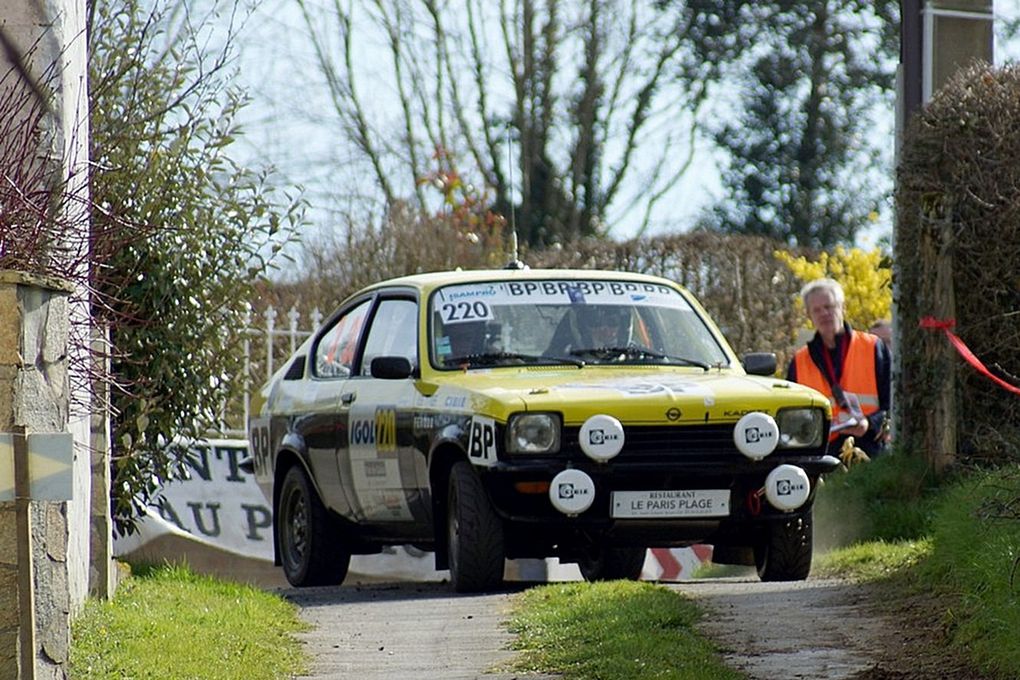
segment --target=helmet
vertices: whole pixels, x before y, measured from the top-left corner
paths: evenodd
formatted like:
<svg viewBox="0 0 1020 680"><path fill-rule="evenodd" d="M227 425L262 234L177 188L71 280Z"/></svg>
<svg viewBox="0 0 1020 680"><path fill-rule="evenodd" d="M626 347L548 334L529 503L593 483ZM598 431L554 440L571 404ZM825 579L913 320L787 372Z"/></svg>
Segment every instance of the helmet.
<svg viewBox="0 0 1020 680"><path fill-rule="evenodd" d="M594 347L627 345L631 339L632 314L630 307L615 305L587 305L577 308L577 319L580 338L586 346Z"/></svg>
<svg viewBox="0 0 1020 680"><path fill-rule="evenodd" d="M467 322L444 325L441 331L439 337L444 345L438 349L439 354L457 358L500 350L500 325L494 322L478 321Z"/></svg>

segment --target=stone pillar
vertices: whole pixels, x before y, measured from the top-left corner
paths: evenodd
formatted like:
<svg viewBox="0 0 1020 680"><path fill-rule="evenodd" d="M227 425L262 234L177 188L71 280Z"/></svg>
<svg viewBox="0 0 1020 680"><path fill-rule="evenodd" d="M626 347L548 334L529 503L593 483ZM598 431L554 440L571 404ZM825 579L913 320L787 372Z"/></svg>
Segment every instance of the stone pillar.
<svg viewBox="0 0 1020 680"><path fill-rule="evenodd" d="M0 502L0 678L66 679L69 653L71 606L68 579L68 553L69 531L66 502L25 500ZM67 363L70 288L58 281L19 272L0 271L0 432L47 433L66 431L69 405L69 385ZM17 558L27 541L31 546L31 574ZM32 641L31 653L22 647L23 641ZM20 531L19 521L27 521L28 531ZM18 509L27 506L28 512L19 517ZM26 611L23 604L30 602L33 611Z"/></svg>
<svg viewBox="0 0 1020 680"><path fill-rule="evenodd" d="M19 658L19 602L18 575L16 559L17 553L17 535L15 511L12 503L0 503L0 678L18 678Z"/></svg>
<svg viewBox="0 0 1020 680"><path fill-rule="evenodd" d="M74 442L73 495L63 511L70 533L66 548L67 580L72 611L81 607L89 591L92 503L91 408L88 391L89 294L82 284L87 278L89 231L88 154L89 145L86 34L87 6L85 0L0 0L0 28L3 32L5 49L0 49L0 75L4 74L0 102L14 102L5 109L10 130L18 130L18 117L23 118L20 130L32 135L10 134L0 140L4 159L14 170L28 168L32 172L15 173L17 191L34 199L47 193L45 226L54 231L43 240L45 256L29 263L27 270L57 274L78 282L78 290L71 293L70 314L75 340L68 349L67 370L71 372L72 393L66 422L59 431L70 432ZM0 205L0 234L5 227L3 217L18 213ZM104 571L109 552L95 557ZM34 93L21 106L22 91ZM31 244L14 243L15 250L31 248Z"/></svg>
<svg viewBox="0 0 1020 680"><path fill-rule="evenodd" d="M91 417L91 499L89 593L94 597L108 599L113 597L117 583L115 562L112 556L113 540L111 514L111 471L110 450L109 385L96 379L93 383L93 411ZM104 363L97 368L100 375L109 375L109 342L107 332L93 328L93 361Z"/></svg>

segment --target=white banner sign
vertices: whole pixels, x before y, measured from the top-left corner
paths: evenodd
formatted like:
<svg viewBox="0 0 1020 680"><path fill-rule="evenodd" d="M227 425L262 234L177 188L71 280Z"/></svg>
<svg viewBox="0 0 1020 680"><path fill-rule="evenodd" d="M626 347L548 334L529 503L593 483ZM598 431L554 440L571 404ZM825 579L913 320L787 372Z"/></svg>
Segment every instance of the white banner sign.
<svg viewBox="0 0 1020 680"><path fill-rule="evenodd" d="M118 556L128 555L161 536L172 534L220 550L273 564L272 510L253 477L239 466L248 456L247 440L213 439L192 445L189 457L190 478L168 483L138 523L136 534L114 538L114 553ZM448 578L448 571L436 571L432 554L405 546L385 548L382 553L374 555L354 555L349 571L374 577L431 581ZM165 555L166 559L187 558L188 554Z"/></svg>
<svg viewBox="0 0 1020 680"><path fill-rule="evenodd" d="M115 538L114 550L117 555L128 554L159 535L170 533L184 536L190 539L243 556L269 561L273 561L272 517L271 509L252 476L241 469L239 464L248 457L247 441L222 439L205 441L191 445L189 456L190 479L171 482L164 486L157 499L138 523L138 531L133 535Z"/></svg>

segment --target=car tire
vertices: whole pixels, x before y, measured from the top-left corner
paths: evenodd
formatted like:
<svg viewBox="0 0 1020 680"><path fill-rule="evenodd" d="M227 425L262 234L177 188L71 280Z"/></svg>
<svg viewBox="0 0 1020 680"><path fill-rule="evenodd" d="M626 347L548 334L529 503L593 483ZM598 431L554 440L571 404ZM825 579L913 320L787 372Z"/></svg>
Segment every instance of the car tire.
<svg viewBox="0 0 1020 680"><path fill-rule="evenodd" d="M812 560L813 542L812 514L810 510L800 516L770 524L765 541L755 547L754 552L756 566L759 577L762 581L788 581L805 580L809 574Z"/></svg>
<svg viewBox="0 0 1020 680"><path fill-rule="evenodd" d="M603 547L594 551L594 553L579 560L578 565L584 579L590 582L616 580L638 580L641 575L646 555L646 548L607 548Z"/></svg>
<svg viewBox="0 0 1020 680"><path fill-rule="evenodd" d="M304 470L299 464L288 469L281 486L277 512L277 525L279 533L279 547L284 574L291 585L297 587L341 584L347 574L351 557L350 552L343 549L342 538Z"/></svg>
<svg viewBox="0 0 1020 680"><path fill-rule="evenodd" d="M504 536L502 521L495 512L479 479L468 462L460 461L453 466L450 473L448 489L447 518L448 557L452 586L456 592L483 592L497 589L502 585L505 559Z"/></svg>

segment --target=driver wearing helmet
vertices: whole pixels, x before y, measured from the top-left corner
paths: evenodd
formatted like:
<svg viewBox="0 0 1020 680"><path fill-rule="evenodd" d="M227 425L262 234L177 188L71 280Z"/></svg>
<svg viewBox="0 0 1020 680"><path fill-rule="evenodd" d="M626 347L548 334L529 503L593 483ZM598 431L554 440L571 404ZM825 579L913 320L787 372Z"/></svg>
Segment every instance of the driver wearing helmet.
<svg viewBox="0 0 1020 680"><path fill-rule="evenodd" d="M611 305L576 305L567 311L553 336L548 353L554 356L567 355L574 351L606 348L625 347L633 340L633 317L631 308L627 306Z"/></svg>
<svg viewBox="0 0 1020 680"><path fill-rule="evenodd" d="M580 308L578 316L580 328L579 338L583 341L587 341L586 347L625 347L632 341L632 317L630 308L623 306L594 306Z"/></svg>

